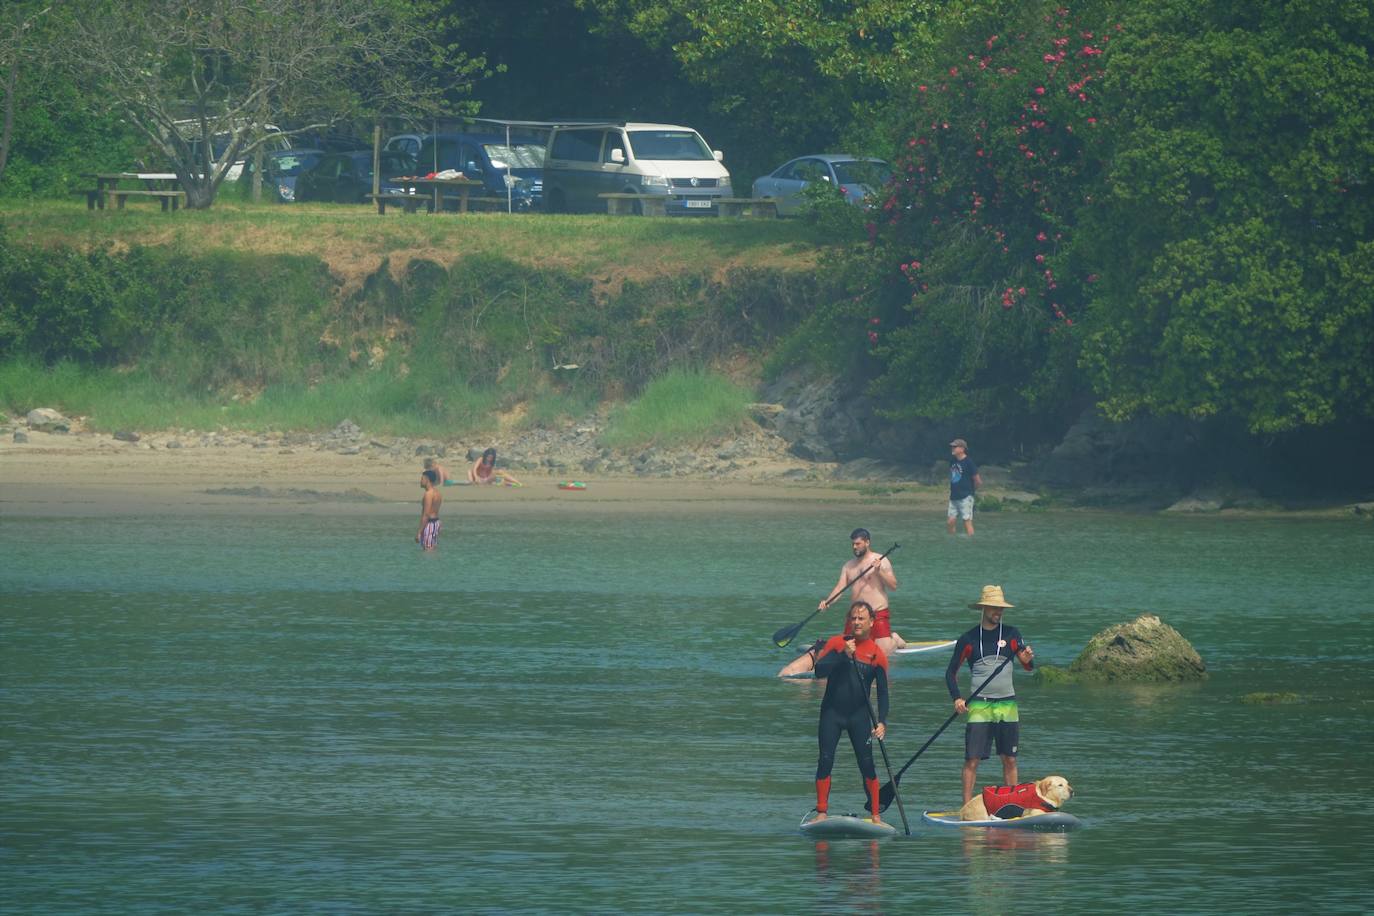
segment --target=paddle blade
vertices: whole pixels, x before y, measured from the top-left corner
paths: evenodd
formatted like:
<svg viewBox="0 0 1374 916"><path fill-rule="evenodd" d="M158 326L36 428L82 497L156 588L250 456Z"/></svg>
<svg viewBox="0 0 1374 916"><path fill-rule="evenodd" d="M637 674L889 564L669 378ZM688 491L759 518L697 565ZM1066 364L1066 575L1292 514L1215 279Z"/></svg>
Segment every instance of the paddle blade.
<svg viewBox="0 0 1374 916"><path fill-rule="evenodd" d="M776 646L780 648L784 648L792 642L801 631L806 621L803 621L796 624L790 625L775 632L772 638Z"/></svg>

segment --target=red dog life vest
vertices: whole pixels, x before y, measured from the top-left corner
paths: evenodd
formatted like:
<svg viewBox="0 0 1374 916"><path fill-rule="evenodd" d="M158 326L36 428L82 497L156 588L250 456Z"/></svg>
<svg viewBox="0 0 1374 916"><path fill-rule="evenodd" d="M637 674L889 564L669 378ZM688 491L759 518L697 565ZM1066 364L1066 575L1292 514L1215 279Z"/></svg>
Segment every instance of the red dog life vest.
<svg viewBox="0 0 1374 916"><path fill-rule="evenodd" d="M1058 810L1054 806L1037 795L1035 783L1028 783L1011 787L1003 786L988 786L983 789L982 798L989 816L999 816L999 811L1006 806L1015 806L1020 809L1014 812L1008 812L1008 816L1019 816L1025 809L1036 809L1048 812Z"/></svg>

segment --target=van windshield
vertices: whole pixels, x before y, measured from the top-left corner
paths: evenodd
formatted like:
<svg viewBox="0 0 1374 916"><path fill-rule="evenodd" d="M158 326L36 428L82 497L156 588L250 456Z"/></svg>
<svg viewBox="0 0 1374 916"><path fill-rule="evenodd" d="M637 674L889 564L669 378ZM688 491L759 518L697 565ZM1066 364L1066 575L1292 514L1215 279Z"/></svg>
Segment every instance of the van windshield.
<svg viewBox="0 0 1374 916"><path fill-rule="evenodd" d="M531 168L536 169L544 167L545 149L542 145L515 143L511 145L492 143L482 145L484 150L493 167L501 171L508 167L514 169Z"/></svg>
<svg viewBox="0 0 1374 916"><path fill-rule="evenodd" d="M639 130L628 132L634 158L642 160L714 160L712 151L695 131L687 130Z"/></svg>

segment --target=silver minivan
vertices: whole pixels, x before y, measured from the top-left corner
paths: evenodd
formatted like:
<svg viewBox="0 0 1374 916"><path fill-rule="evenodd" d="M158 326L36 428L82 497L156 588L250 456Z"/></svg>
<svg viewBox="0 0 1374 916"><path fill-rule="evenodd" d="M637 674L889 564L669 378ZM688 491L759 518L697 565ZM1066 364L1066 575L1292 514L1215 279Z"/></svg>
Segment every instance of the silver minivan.
<svg viewBox="0 0 1374 916"><path fill-rule="evenodd" d="M722 163L722 153L712 150L694 129L675 125L621 122L559 126L552 130L544 166L544 203L547 212L607 212L606 202L597 195L604 193L660 194L666 198L666 210L671 215L714 215L717 198L732 196L731 178Z"/></svg>

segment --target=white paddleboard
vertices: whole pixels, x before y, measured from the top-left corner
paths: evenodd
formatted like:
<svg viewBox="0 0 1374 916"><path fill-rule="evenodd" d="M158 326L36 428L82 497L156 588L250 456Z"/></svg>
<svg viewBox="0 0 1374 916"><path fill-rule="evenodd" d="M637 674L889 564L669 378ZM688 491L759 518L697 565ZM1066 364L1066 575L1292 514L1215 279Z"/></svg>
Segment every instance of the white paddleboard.
<svg viewBox="0 0 1374 916"><path fill-rule="evenodd" d="M1082 821L1072 815L1060 811L1002 819L990 817L982 820L970 821L961 820L958 811L933 812L928 810L921 815L923 822L934 825L961 828L971 828L1024 829L1044 831L1063 831L1072 830L1082 826Z"/></svg>
<svg viewBox="0 0 1374 916"><path fill-rule="evenodd" d="M908 642L905 647L894 650L894 654L913 654L933 651L951 647L955 644L955 640L932 640L928 641Z"/></svg>
<svg viewBox="0 0 1374 916"><path fill-rule="evenodd" d="M896 827L885 822L874 823L870 818L861 818L850 815L829 815L823 820L808 820L804 818L799 827L800 833L813 838L878 838L896 835L898 831Z"/></svg>

